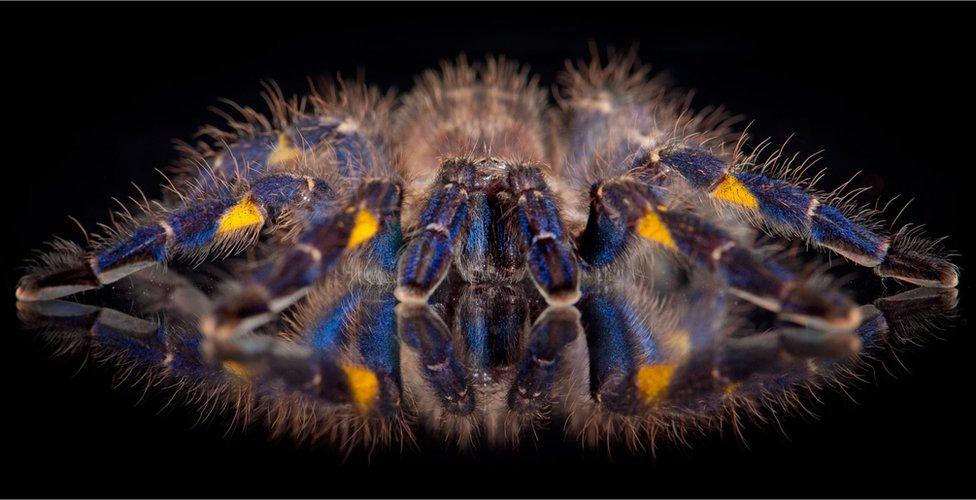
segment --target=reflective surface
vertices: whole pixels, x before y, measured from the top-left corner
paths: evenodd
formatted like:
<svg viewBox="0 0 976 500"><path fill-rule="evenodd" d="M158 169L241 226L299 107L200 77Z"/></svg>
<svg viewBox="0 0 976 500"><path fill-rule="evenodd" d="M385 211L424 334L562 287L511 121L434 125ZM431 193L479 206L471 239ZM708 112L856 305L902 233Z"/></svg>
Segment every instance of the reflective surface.
<svg viewBox="0 0 976 500"><path fill-rule="evenodd" d="M252 334L230 338L206 338L197 329L199 318L209 309L212 280L151 268L106 291L69 300L17 304L20 320L48 340L60 355L80 356L107 365L134 384L148 383L149 390L173 392L174 400L191 412L222 414L238 424L268 426L272 432L337 448L414 445L418 433L447 441L454 447L513 447L535 442L542 429L562 429L566 439L591 447L611 442L646 450L662 440L684 441L697 433L718 429L737 430L745 421L772 427L778 415L816 411L816 391L838 391L871 368L874 355L926 342L953 316L957 290L916 289L869 301L861 310L864 321L854 332L821 332L781 323L705 281L654 287L624 280L584 285L582 298L575 307L548 307L531 284L493 285L447 281L427 305L397 304L390 284L365 283L344 275L332 278L282 320Z"/></svg>

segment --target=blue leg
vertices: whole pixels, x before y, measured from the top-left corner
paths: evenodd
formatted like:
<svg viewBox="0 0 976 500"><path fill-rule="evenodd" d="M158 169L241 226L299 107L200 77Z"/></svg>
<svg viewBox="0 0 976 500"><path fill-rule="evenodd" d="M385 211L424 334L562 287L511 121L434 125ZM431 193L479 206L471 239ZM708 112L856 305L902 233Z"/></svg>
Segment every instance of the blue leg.
<svg viewBox="0 0 976 500"><path fill-rule="evenodd" d="M654 188L628 178L620 178L600 183L592 190L591 217L580 239L581 257L596 268L609 265L627 250L627 245L636 237L648 240L723 278L738 295L762 307L781 314L784 318L825 329L848 329L856 327L860 319L854 304L840 294L807 290L793 275L770 263L763 262L723 231L699 217L686 213L672 212L665 208Z"/></svg>
<svg viewBox="0 0 976 500"><path fill-rule="evenodd" d="M205 158L210 168L194 176L192 184L194 188L189 194L193 196L214 190L223 182L239 180L252 180L297 165L311 155L327 150L335 156L329 163L342 177L359 177L376 169L379 155L374 143L363 130L347 121L340 115L331 114L302 117L279 131L261 133L253 137L242 138L222 148L205 154Z"/></svg>
<svg viewBox="0 0 976 500"><path fill-rule="evenodd" d="M508 395L508 406L518 413L530 413L540 410L551 400L556 374L560 367L564 351L568 345L578 338L581 331L579 311L573 307L549 307L540 315L530 333L528 349L524 358L518 366L516 378Z"/></svg>
<svg viewBox="0 0 976 500"><path fill-rule="evenodd" d="M395 222L399 217L401 190L398 184L387 181L368 181L359 187L355 193L338 208L312 221L294 244L285 248L257 268L238 292L219 300L213 312L202 320L201 328L209 334L221 337L227 337L250 330L262 324L306 294L311 286L332 269L343 255L357 251L375 241L385 242L390 238L381 233L386 228L400 228Z"/></svg>
<svg viewBox="0 0 976 500"><path fill-rule="evenodd" d="M581 314L581 324L585 332L589 351L590 390L593 397L605 407L617 413L628 414L638 413L643 409L644 399L654 397L665 391L670 381L670 364L666 364L660 348L657 344L654 333L630 301L625 299L613 290L588 289L577 306ZM661 376L655 378L656 383L643 398L634 379L644 365Z"/></svg>
<svg viewBox="0 0 976 500"><path fill-rule="evenodd" d="M141 269L180 256L194 257L227 249L237 249L252 243L267 220L273 220L286 208L300 203L306 197L330 191L322 182L311 178L287 175L271 175L254 180L247 192L240 196L223 195L193 201L158 217L152 217L133 229L103 243L89 257L76 256L76 262L69 263L67 258L63 259L64 265L24 277L18 285L17 296L19 300L49 300L112 283Z"/></svg>
<svg viewBox="0 0 976 500"><path fill-rule="evenodd" d="M427 304L417 304L401 303L396 308L399 334L403 342L417 352L420 358L422 376L431 389L437 396L444 409L456 415L468 415L474 410L475 398L471 390L471 383L469 375L455 348L451 334L441 318Z"/></svg>
<svg viewBox="0 0 976 500"><path fill-rule="evenodd" d="M288 388L316 397L330 403L352 405L361 413L392 414L398 406L400 397L399 352L396 336L395 304L388 292L371 288L352 287L333 297L327 305L303 327L301 340L293 343L262 335L241 335L229 339L207 336L212 357L225 364L230 363L249 379L260 381L283 381Z"/></svg>
<svg viewBox="0 0 976 500"><path fill-rule="evenodd" d="M408 242L400 260L395 295L401 302L424 303L446 276L451 268L455 253L455 247L461 245L468 231L469 194L476 189L476 171L474 165L464 160L452 160L443 164L438 184L433 190L421 215L417 234Z"/></svg>
<svg viewBox="0 0 976 500"><path fill-rule="evenodd" d="M539 167L531 165L512 166L508 178L508 186L515 199L524 246L527 250L526 262L534 282L548 303L554 305L571 305L579 299L580 275L570 239L563 229L558 207Z"/></svg>
<svg viewBox="0 0 976 500"><path fill-rule="evenodd" d="M703 150L682 148L659 152L655 167L662 166L677 172L695 188L726 204L758 217L765 224L785 234L806 237L815 244L830 249L860 265L874 268L877 274L922 286L937 287L955 287L958 283L958 273L956 267L944 259L919 251L891 245L892 239L877 233L869 226L848 217L838 208L821 201L815 196L788 182L770 178L758 173L732 172L724 161Z"/></svg>

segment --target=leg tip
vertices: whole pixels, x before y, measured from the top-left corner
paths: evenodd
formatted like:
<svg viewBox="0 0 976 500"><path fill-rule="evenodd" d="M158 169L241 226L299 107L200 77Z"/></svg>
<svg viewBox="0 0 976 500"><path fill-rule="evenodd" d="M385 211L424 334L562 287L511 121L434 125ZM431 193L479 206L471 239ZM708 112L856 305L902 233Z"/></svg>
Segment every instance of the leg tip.
<svg viewBox="0 0 976 500"><path fill-rule="evenodd" d="M201 333L206 337L222 340L227 340L249 332L257 328L263 324L271 320L272 314L268 313L241 318L210 314L202 318L199 325Z"/></svg>
<svg viewBox="0 0 976 500"><path fill-rule="evenodd" d="M22 280L15 290L15 296L17 301L26 302L34 302L52 300L61 298L81 292L98 288L98 286L92 285L75 285L67 284L63 285L41 286Z"/></svg>
<svg viewBox="0 0 976 500"><path fill-rule="evenodd" d="M32 302L38 300L36 294L30 289L26 287L22 286L18 286L15 291L15 296L18 302Z"/></svg>
<svg viewBox="0 0 976 500"><path fill-rule="evenodd" d="M553 291L547 293L543 291L543 295L547 303L551 306L572 306L578 302L581 296L581 291L577 288L565 290Z"/></svg>
<svg viewBox="0 0 976 500"><path fill-rule="evenodd" d="M875 270L876 274L883 277L889 277L921 287L936 288L957 288L959 281L959 270L955 265L944 259L917 252L892 252Z"/></svg>
<svg viewBox="0 0 976 500"><path fill-rule="evenodd" d="M861 323L863 318L859 309L853 307L844 313L828 316L818 316L809 314L797 313L781 313L779 318L817 330L826 331L850 331L856 329Z"/></svg>
<svg viewBox="0 0 976 500"><path fill-rule="evenodd" d="M207 337L224 340L252 330L272 319L274 312L270 307L267 295L262 288L250 287L244 289L239 293L233 295L218 303L211 312L202 318L199 325L201 332Z"/></svg>
<svg viewBox="0 0 976 500"><path fill-rule="evenodd" d="M426 304L428 299L431 294L432 290L426 290L415 286L407 285L399 285L394 291L394 296L399 302L407 304Z"/></svg>
<svg viewBox="0 0 976 500"><path fill-rule="evenodd" d="M862 311L855 303L845 296L834 292L819 290L808 290L800 288L794 291L784 302L779 315L782 319L818 330L829 331L848 331L856 329L863 320Z"/></svg>

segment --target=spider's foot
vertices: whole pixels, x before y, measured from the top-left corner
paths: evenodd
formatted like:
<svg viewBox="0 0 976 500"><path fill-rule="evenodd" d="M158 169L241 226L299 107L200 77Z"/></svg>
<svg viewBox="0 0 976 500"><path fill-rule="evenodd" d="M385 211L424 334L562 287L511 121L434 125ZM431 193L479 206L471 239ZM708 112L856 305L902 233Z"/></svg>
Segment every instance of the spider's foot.
<svg viewBox="0 0 976 500"><path fill-rule="evenodd" d="M438 231L427 230L424 238L418 238L409 245L401 258L398 275L398 285L394 291L395 296L400 302L415 304L426 303L428 299L448 273L453 259L453 255L448 235Z"/></svg>
<svg viewBox="0 0 976 500"><path fill-rule="evenodd" d="M880 276L892 278L924 287L941 288L955 288L958 284L958 268L946 260L919 252L910 251L898 252L893 251L887 255L885 259L874 271Z"/></svg>
<svg viewBox="0 0 976 500"><path fill-rule="evenodd" d="M425 304L431 294L434 290L434 288L427 288L409 284L406 285L402 284L394 289L394 297L400 302L410 304Z"/></svg>
<svg viewBox="0 0 976 500"><path fill-rule="evenodd" d="M212 338L219 339L228 339L252 330L272 319L276 311L272 307L268 293L263 287L255 286L247 286L240 291L218 302L210 313L202 318L200 325L201 332Z"/></svg>
<svg viewBox="0 0 976 500"><path fill-rule="evenodd" d="M464 416L473 413L476 402L471 385L469 373L456 352L449 330L441 318L426 305L401 304L396 307L398 330L404 342L418 352L421 369L421 375L426 382L444 410L455 415Z"/></svg>
<svg viewBox="0 0 976 500"><path fill-rule="evenodd" d="M813 290L801 287L793 290L781 304L779 314L780 318L802 325L819 330L830 331L848 331L857 328L862 320L861 311L857 304L847 297L841 294L820 290Z"/></svg>
<svg viewBox="0 0 976 500"><path fill-rule="evenodd" d="M80 335L88 335L100 337L128 337L144 339L156 334L157 324L116 310L61 300L46 301L30 302L25 301L17 304L17 314L19 319L25 323L34 327L51 326Z"/></svg>
<svg viewBox="0 0 976 500"><path fill-rule="evenodd" d="M579 272L575 257L566 244L554 238L537 238L530 248L528 259L528 265L533 279L538 289L548 303L553 306L566 306L575 304L580 299L580 287Z"/></svg>
<svg viewBox="0 0 976 500"><path fill-rule="evenodd" d="M16 289L16 297L18 301L30 302L56 299L77 293L98 288L102 285L102 283L84 258L79 260L72 265L62 265L57 268L27 275L21 278Z"/></svg>

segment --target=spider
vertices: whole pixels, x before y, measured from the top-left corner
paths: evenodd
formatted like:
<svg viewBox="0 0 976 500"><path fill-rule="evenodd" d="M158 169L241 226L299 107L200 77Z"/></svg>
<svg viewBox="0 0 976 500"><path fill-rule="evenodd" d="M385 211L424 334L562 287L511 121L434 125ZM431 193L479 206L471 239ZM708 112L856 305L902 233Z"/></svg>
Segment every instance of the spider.
<svg viewBox="0 0 976 500"><path fill-rule="evenodd" d="M712 346L725 320L725 293L769 312L786 328L742 345L733 371L752 373L788 352L793 357L842 357L858 350L861 337L851 334L870 316L850 298L760 238L760 234L800 240L835 253L884 277L923 287L955 288L958 269L913 228L885 233L875 211L858 208L842 191L818 192L805 174L810 163L795 164L780 151L767 154L767 142L746 153L746 136L732 131L736 120L720 110L692 112L687 95L671 89L630 54L567 64L552 100L526 68L500 57L472 65L463 57L421 74L414 89L401 97L349 79L314 87L309 97L288 99L272 84L266 93L270 116L238 106L239 118L228 115L229 131L207 126L200 144L180 146L185 156L163 199L121 211L87 249L62 240L19 282L15 296L24 304L57 299L139 276L138 271L174 260L200 262L252 248L263 257L237 271L212 299L196 296L195 325L208 341L209 354L230 363L271 362L271 371L332 401L344 401L364 412L399 403L403 375L382 354L392 352L390 335L360 335L358 355L317 357L311 370L307 351L295 357L267 338L253 335L285 314L312 350L348 351L350 325L371 325L369 332L393 332L420 355L419 370L446 413L466 415L472 412L471 377L495 381L500 375L484 369L471 376L451 347L453 332L479 332L490 345L531 324L525 363L507 358L510 408L537 411L551 396L559 353L585 333L593 397L618 414L636 414L666 392L677 398L680 377L707 376L653 361L643 318L658 315L668 356L685 359L702 346Z"/></svg>

